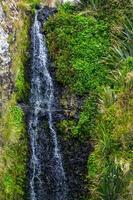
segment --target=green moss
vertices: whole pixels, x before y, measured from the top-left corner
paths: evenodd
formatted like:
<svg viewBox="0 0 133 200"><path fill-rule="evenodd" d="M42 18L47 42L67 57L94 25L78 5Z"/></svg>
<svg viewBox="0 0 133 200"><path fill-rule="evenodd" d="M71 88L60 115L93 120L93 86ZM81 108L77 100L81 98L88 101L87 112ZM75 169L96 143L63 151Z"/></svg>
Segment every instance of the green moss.
<svg viewBox="0 0 133 200"><path fill-rule="evenodd" d="M9 200L16 199L24 199L25 194L24 192L26 188L25 189L25 184L26 178L25 180L27 170L26 168L26 164L27 160L25 160L27 148L26 145L27 147L26 139L24 142L24 138L20 137L18 141L20 143L18 144L9 144L5 147L4 158L5 161L7 165L9 166L5 168L4 172L4 176L2 177L3 187L3 191L5 194L5 199L11 199ZM23 148L22 146L23 144Z"/></svg>
<svg viewBox="0 0 133 200"><path fill-rule="evenodd" d="M96 176L97 176L100 163L99 161L98 163L98 157L97 159L96 154L92 153L89 158L88 165L88 169L89 177L91 177L91 179L96 178Z"/></svg>
<svg viewBox="0 0 133 200"><path fill-rule="evenodd" d="M0 197L2 200L6 200L8 199L13 200L20 199L24 199L25 191L25 182L27 170L27 165L26 167L27 159L27 152L28 154L27 145L27 138L26 134L24 118L24 114L22 110L19 106L16 105L16 100L15 96L12 96L12 98L6 105L6 109L5 109L1 119L2 127L2 133L4 133L0 136L2 137L3 141L2 153L0 154L1 158L0 167L0 175L1 179L0 188Z"/></svg>
<svg viewBox="0 0 133 200"><path fill-rule="evenodd" d="M73 134L73 130L75 126L75 124L74 120L63 120L59 122L57 126L60 133L64 138L68 139L72 137L73 136L75 136L75 134Z"/></svg>
<svg viewBox="0 0 133 200"><path fill-rule="evenodd" d="M10 139L10 135L12 138L11 133L15 132L13 133L15 133L14 139L15 139L14 141L18 139L16 138L19 138L23 128L23 116L24 114L21 108L15 105L10 105L12 106L9 106L8 114L6 118L7 118L7 126L5 126L9 128L8 129L9 132L6 133L8 134L3 136L7 139L9 137ZM13 131L10 131L11 129Z"/></svg>
<svg viewBox="0 0 133 200"><path fill-rule="evenodd" d="M21 100L28 100L29 89L29 85L28 81L25 81L25 74L24 69L20 67L20 70L18 74L17 79L15 84L16 88L17 92L16 90L18 100L20 101Z"/></svg>
<svg viewBox="0 0 133 200"><path fill-rule="evenodd" d="M28 99L29 88L29 84L28 79L26 75L26 67L28 67L28 62L29 58L28 49L30 45L29 41L30 18L29 20L30 12L28 16L23 13L22 13L21 17L18 22L17 20L14 25L16 29L16 38L15 42L11 44L10 49L12 57L12 70L14 75L14 79L16 92L17 100L22 101L24 101Z"/></svg>

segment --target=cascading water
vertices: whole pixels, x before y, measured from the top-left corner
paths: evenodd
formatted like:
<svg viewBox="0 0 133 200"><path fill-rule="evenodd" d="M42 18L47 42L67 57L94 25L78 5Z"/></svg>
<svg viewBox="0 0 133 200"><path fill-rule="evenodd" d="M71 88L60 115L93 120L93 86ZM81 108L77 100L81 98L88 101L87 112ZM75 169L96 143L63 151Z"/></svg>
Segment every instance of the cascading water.
<svg viewBox="0 0 133 200"><path fill-rule="evenodd" d="M65 174L64 172L61 155L58 146L56 131L54 126L53 117L55 109L55 102L53 81L50 74L49 69L49 62L45 39L41 31L41 23L38 19L39 12L42 10L36 11L36 13L34 22L31 33L33 50L32 71L31 87L30 102L31 108L29 120L29 129L31 149L30 166L30 200L67 200L67 191Z"/></svg>

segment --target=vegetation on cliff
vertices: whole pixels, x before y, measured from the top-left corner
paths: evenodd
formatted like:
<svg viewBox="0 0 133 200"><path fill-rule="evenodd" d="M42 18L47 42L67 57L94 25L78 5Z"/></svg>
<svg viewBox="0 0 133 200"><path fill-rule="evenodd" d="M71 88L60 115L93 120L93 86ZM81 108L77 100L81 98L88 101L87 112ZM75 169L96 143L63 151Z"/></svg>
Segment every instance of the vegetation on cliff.
<svg viewBox="0 0 133 200"><path fill-rule="evenodd" d="M0 124L1 122L0 130L2 134L0 136L1 140L0 149L0 200L18 200L25 199L27 168L28 144L26 127L24 113L22 109L18 103L27 101L28 94L29 90L29 84L25 75L27 65L27 61L29 57L28 50L30 46L29 33L30 27L31 15L28 11L28 7L26 6L22 8L21 0L16 3L18 4L12 4L12 6L6 2L2 1L2 6L4 10L8 24L12 27L8 39L10 45L11 63L11 73L9 78L12 79L13 85L12 93L11 95L3 107L1 114ZM34 8L33 4L32 2L32 7Z"/></svg>
<svg viewBox="0 0 133 200"><path fill-rule="evenodd" d="M78 120L74 120L71 116L66 120L61 121L59 126L60 130L64 133L64 137L77 137L83 140L91 139L95 145L94 150L88 158L88 181L91 194L89 198L93 200L100 199L109 199L113 200L120 199L132 199L132 153L132 136L133 126L132 121L133 119L132 114L133 98L132 94L133 80L132 72L133 68L132 39L133 24L131 10L133 6L131 2L109 0L107 1L82 1L84 3L76 7L69 4L59 6L57 14L49 19L45 27L47 36L49 50L56 67L56 79L71 93L79 97L84 97L84 102L81 107Z"/></svg>

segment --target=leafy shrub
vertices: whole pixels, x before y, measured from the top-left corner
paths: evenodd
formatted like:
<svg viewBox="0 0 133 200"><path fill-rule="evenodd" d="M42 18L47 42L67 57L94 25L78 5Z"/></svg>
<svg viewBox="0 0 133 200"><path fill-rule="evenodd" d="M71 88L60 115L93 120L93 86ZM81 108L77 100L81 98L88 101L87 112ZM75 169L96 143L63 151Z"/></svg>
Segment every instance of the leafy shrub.
<svg viewBox="0 0 133 200"><path fill-rule="evenodd" d="M63 6L62 10L53 17L49 19L48 23L46 25L45 29L47 33L48 43L51 55L52 55L55 61L57 70L56 71L56 76L58 81L64 85L68 86L75 92L80 95L88 92L91 90L95 90L99 85L109 82L106 78L109 69L103 64L101 63L103 56L107 56L109 44L108 30L108 26L102 20L98 20L93 17L89 17L81 16L77 14L72 14L66 11Z"/></svg>

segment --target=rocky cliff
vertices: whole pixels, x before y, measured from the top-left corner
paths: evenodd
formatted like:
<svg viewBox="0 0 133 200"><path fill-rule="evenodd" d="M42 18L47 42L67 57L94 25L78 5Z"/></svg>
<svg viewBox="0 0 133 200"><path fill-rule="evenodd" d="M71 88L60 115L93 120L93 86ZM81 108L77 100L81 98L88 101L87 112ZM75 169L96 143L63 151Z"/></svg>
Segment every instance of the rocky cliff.
<svg viewBox="0 0 133 200"><path fill-rule="evenodd" d="M24 193L24 185L23 181L25 180L26 172L26 166L27 148L25 131L24 114L21 108L17 103L20 97L20 93L21 89L24 84L25 80L24 75L24 64L26 59L27 49L29 45L28 43L29 21L29 14L25 14L25 10L22 10L21 6L19 5L20 1L9 0L5 0L0 2L0 84L1 82L0 91L0 109L1 113L0 120L0 177L1 181L0 186L0 200L13 199L23 199ZM21 157L20 151L23 155Z"/></svg>
<svg viewBox="0 0 133 200"><path fill-rule="evenodd" d="M3 10L3 8L1 4L0 7L0 40L0 72L1 88L0 93L1 91L1 103L0 101L1 106L3 105L4 101L8 99L11 93L11 76L10 65L11 57L10 59L9 44L8 39L9 35L8 30L9 30L8 26L7 19Z"/></svg>

